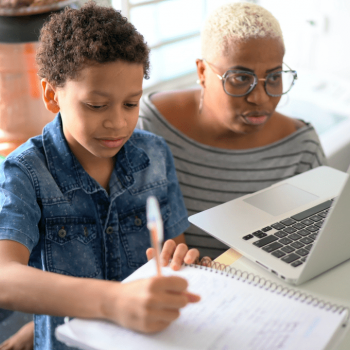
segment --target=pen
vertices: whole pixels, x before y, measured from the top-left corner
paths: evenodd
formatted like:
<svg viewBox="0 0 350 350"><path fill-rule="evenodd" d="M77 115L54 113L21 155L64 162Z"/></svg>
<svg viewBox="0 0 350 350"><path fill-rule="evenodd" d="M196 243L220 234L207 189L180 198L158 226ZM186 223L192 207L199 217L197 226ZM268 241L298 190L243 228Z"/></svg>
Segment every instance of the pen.
<svg viewBox="0 0 350 350"><path fill-rule="evenodd" d="M163 241L163 224L161 215L158 201L154 196L150 196L147 200L147 204L146 208L147 214L147 226L150 232L150 236L152 245L155 250L155 256L157 268L157 273L159 277L161 274L161 270L160 257L161 245Z"/></svg>

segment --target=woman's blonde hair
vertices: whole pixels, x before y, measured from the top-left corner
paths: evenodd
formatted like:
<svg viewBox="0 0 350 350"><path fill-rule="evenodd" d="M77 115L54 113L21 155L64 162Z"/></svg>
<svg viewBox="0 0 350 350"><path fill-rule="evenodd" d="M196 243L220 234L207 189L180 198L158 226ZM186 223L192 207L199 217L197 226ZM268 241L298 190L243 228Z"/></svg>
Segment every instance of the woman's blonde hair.
<svg viewBox="0 0 350 350"><path fill-rule="evenodd" d="M205 23L201 34L202 48L202 57L209 61L217 55L226 53L232 40L239 40L244 41L253 38L265 37L280 38L283 45L283 35L278 21L271 13L259 5L247 2L233 2L222 6L213 11L207 19Z"/></svg>

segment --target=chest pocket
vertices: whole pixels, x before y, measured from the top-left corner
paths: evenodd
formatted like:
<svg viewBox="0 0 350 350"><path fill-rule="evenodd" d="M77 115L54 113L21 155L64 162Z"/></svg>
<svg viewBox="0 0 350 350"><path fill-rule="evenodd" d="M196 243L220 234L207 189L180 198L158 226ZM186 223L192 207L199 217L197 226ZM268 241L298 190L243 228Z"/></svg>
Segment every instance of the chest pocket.
<svg viewBox="0 0 350 350"><path fill-rule="evenodd" d="M45 248L47 259L48 271L78 277L87 277L92 278L97 276L101 271L98 255L97 238L97 231L95 221L89 218L62 217L50 218L46 219L46 227Z"/></svg>
<svg viewBox="0 0 350 350"><path fill-rule="evenodd" d="M143 207L124 214L119 215L119 220L121 235L121 239L127 256L129 267L139 267L147 262L146 251L151 246L150 235L147 226L146 207ZM168 204L160 204L160 209L163 221L164 224L170 215L170 208Z"/></svg>

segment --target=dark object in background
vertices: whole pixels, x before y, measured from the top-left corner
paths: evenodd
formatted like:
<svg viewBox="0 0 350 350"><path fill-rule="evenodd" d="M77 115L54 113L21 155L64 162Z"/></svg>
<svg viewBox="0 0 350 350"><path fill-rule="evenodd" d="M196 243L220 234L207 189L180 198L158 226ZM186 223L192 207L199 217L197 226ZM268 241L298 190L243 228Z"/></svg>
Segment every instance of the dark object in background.
<svg viewBox="0 0 350 350"><path fill-rule="evenodd" d="M40 31L45 21L49 16L52 12L43 13L27 16L17 16L13 17L7 16L0 16L0 42L5 43L16 43L33 42L37 42L39 38ZM58 12L62 10L60 10L53 12Z"/></svg>
<svg viewBox="0 0 350 350"><path fill-rule="evenodd" d="M26 3L27 0L21 0L17 3L23 5L22 7L12 8L3 8L1 4L5 5L4 0L0 0L0 43L15 43L38 42L40 31L44 23L50 14L62 11L67 6L75 8L75 0L54 1L50 0L42 1L43 5L41 6L28 6Z"/></svg>

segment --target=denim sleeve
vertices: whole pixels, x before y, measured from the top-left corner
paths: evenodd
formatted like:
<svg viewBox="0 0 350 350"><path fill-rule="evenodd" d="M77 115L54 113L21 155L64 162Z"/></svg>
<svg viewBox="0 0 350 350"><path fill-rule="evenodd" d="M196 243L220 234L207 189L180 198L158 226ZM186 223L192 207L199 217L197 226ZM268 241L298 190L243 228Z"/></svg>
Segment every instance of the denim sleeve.
<svg viewBox="0 0 350 350"><path fill-rule="evenodd" d="M34 187L34 183L27 169L13 159L5 160L0 166L0 240L10 240L18 242L29 248L30 253L39 240L39 230L38 225L41 215L41 211L36 199L36 192Z"/></svg>
<svg viewBox="0 0 350 350"><path fill-rule="evenodd" d="M166 164L168 184L168 201L170 208L171 213L169 218L164 224L164 240L170 239L176 237L184 232L190 225L188 221L188 217L187 210L185 206L183 198L179 185L176 173L173 157L171 152L168 146L164 140L163 142L164 147L166 154Z"/></svg>

